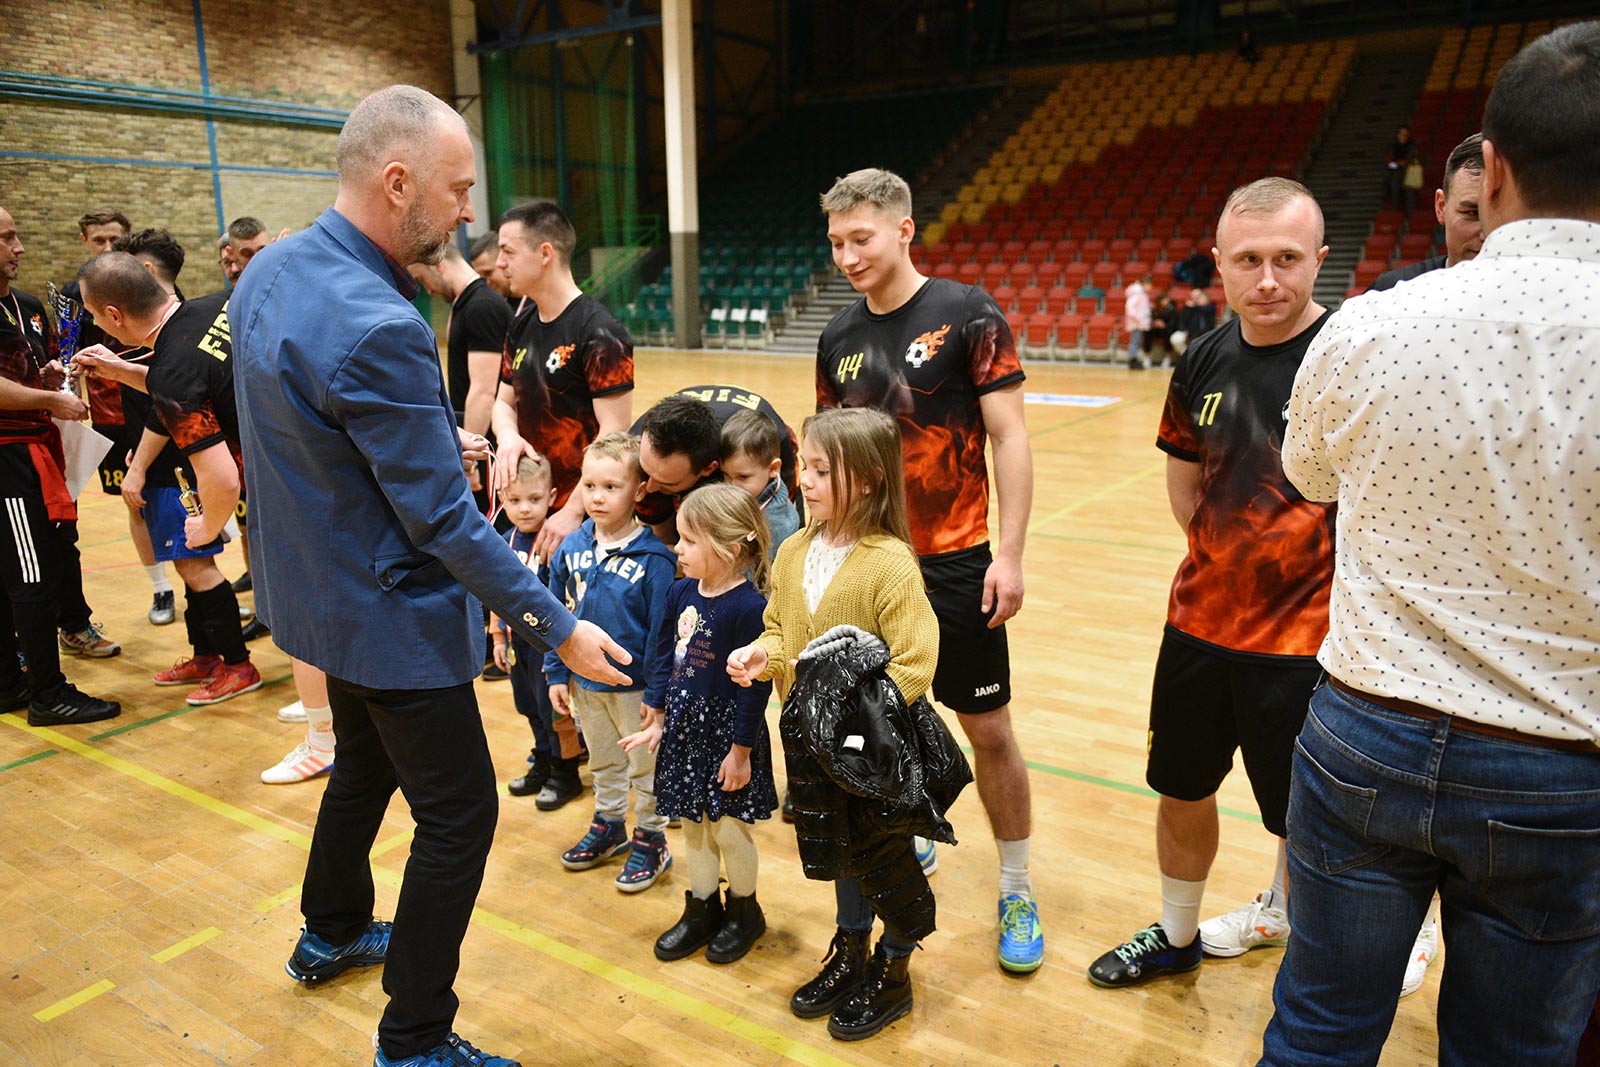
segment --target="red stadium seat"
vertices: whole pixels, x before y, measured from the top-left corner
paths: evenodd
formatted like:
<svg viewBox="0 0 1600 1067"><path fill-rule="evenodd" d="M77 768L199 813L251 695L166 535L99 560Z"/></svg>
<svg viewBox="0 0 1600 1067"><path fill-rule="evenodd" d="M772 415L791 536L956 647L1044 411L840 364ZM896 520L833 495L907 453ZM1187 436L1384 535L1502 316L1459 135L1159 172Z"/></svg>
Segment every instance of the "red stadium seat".
<svg viewBox="0 0 1600 1067"><path fill-rule="evenodd" d="M1126 293L1124 288L1119 287L1109 290L1106 294L1104 301L1104 313L1111 315L1121 322L1125 313Z"/></svg>
<svg viewBox="0 0 1600 1067"><path fill-rule="evenodd" d="M1046 314L1034 314L1026 318L1025 343L1029 352L1041 352L1048 351L1051 343L1055 319Z"/></svg>
<svg viewBox="0 0 1600 1067"><path fill-rule="evenodd" d="M1003 313L1010 313L1018 310L1017 299L1017 291L1009 286L1003 286L990 291L990 294Z"/></svg>
<svg viewBox="0 0 1600 1067"><path fill-rule="evenodd" d="M1099 313L1101 298L1092 296L1075 296L1074 301L1075 312L1080 315L1091 316Z"/></svg>
<svg viewBox="0 0 1600 1067"><path fill-rule="evenodd" d="M1081 346L1083 333L1087 320L1085 316L1077 314L1066 314L1056 318L1055 333L1057 350L1076 350Z"/></svg>
<svg viewBox="0 0 1600 1067"><path fill-rule="evenodd" d="M1086 326L1084 341L1085 347L1090 350L1108 350L1111 346L1112 338L1115 336L1118 324L1116 317L1106 314L1097 314L1088 319Z"/></svg>
<svg viewBox="0 0 1600 1067"><path fill-rule="evenodd" d="M1392 255L1397 243L1397 236L1393 233L1375 233L1366 240L1363 249L1363 259L1372 260L1388 260Z"/></svg>
<svg viewBox="0 0 1600 1067"><path fill-rule="evenodd" d="M1032 314L1040 312L1046 304L1046 297L1044 291L1036 286L1022 289L1018 296L1020 309L1026 314Z"/></svg>
<svg viewBox="0 0 1600 1067"><path fill-rule="evenodd" d="M1060 263L1051 261L1038 263L1035 275L1035 284L1042 289L1049 289L1058 284L1063 275L1064 265Z"/></svg>

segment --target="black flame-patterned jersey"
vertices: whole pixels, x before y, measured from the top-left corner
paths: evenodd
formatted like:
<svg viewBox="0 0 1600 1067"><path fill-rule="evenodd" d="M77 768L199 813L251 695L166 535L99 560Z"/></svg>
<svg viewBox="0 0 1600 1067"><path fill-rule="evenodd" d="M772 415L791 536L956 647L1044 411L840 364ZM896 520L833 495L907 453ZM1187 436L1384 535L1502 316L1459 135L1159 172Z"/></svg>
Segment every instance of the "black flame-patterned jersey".
<svg viewBox="0 0 1600 1067"><path fill-rule="evenodd" d="M500 380L514 387L519 435L549 460L557 493L555 507L562 507L580 478L583 452L599 433L593 400L633 389L633 342L606 306L585 293L576 298L552 322L541 322L536 306L531 303L513 321L507 335Z"/></svg>
<svg viewBox="0 0 1600 1067"><path fill-rule="evenodd" d="M897 418L902 434L906 494L914 548L920 557L963 550L986 542L989 493L985 447L987 435L979 401L982 396L1025 379L1011 331L999 307L983 289L933 277L904 305L882 316L868 310L865 297L836 315L819 338L816 377L818 409L840 406L876 407Z"/></svg>
<svg viewBox="0 0 1600 1067"><path fill-rule="evenodd" d="M1327 312L1305 331L1276 346L1254 346L1244 341L1238 318L1207 334L1189 346L1174 370L1156 444L1169 455L1201 465L1196 506L1187 531L1188 551L1175 576L1169 599L1168 624L1182 633L1234 652L1287 656L1315 656L1329 628L1329 601L1333 571L1334 505L1307 501L1283 474L1281 454L1293 381L1311 342L1332 312Z"/></svg>
<svg viewBox="0 0 1600 1067"><path fill-rule="evenodd" d="M42 369L53 357L55 346L54 330L40 300L33 295L12 287L8 295L0 296L0 376L30 388L43 389ZM43 434L50 425L50 413L42 407L28 410L0 410L0 436Z"/></svg>
<svg viewBox="0 0 1600 1067"><path fill-rule="evenodd" d="M183 455L192 456L219 443L225 443L242 472L239 429L232 374L230 329L227 313L229 291L225 290L182 303L161 329L154 342L146 384L151 400L151 414L146 423L151 430L169 437Z"/></svg>

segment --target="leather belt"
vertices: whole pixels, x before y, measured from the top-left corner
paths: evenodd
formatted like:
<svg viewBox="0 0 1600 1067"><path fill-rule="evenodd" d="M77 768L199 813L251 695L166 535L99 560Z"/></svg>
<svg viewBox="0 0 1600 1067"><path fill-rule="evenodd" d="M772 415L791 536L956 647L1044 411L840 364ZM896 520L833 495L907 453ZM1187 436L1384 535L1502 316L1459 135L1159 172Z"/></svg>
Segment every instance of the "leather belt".
<svg viewBox="0 0 1600 1067"><path fill-rule="evenodd" d="M1561 751L1590 755L1600 755L1600 746L1588 741L1555 738L1496 726L1458 715L1452 715L1418 703L1359 690L1330 675L1327 679L1332 686L1356 698L1385 709L1432 722L1449 717L1451 729L1493 738Z"/></svg>

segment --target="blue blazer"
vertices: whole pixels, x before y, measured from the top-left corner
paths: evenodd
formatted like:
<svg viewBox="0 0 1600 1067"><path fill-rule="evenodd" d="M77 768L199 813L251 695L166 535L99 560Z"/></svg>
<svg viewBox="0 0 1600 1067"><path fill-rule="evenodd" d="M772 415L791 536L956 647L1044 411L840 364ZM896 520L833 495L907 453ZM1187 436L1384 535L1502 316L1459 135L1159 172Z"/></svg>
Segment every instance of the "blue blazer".
<svg viewBox="0 0 1600 1067"><path fill-rule="evenodd" d="M556 647L572 633L575 621L475 508L462 468L455 418L445 390L435 334L408 300L416 290L409 275L331 207L310 228L266 247L240 279L230 301L235 384L250 512L250 556L257 608L282 650L342 680L378 689L427 689L461 684L477 677L484 661L484 629L476 594L538 650Z"/></svg>

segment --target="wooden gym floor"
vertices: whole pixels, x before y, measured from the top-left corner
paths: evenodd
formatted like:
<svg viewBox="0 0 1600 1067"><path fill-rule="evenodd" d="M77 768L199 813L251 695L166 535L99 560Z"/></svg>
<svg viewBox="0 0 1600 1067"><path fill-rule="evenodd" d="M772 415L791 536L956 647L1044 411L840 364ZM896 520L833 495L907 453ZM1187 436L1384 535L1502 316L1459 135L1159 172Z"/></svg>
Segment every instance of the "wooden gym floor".
<svg viewBox="0 0 1600 1067"><path fill-rule="evenodd" d="M650 944L680 913L687 876L677 870L640 896L620 896L611 884L616 866L569 874L556 857L583 832L591 811L587 796L557 813L537 813L530 799L504 798L496 846L463 953L458 1030L488 1050L532 1064L670 1065L1254 1064L1281 950L1260 950L1129 991L1099 991L1083 975L1090 961L1160 915L1153 835L1154 799L1142 783L1147 701L1168 586L1183 544L1165 501L1162 454L1152 446L1168 374L1099 367L1032 365L1026 389L1054 400L1027 406L1037 482L1026 558L1027 602L1012 626L1015 728L1031 768L1035 824L1032 872L1047 931L1047 963L1031 978L1006 977L995 964L995 849L975 789L968 789L951 815L962 845L939 850L940 927L914 959L915 1013L873 1040L845 1045L787 1011L788 994L815 971L832 931L832 893L800 876L792 833L776 818L758 829L768 933L744 961L720 968L699 957L662 965ZM319 989L287 979L282 965L299 930L298 893L322 782L266 787L256 776L301 740L303 727L279 724L274 709L295 699L285 657L264 640L251 648L267 684L261 691L206 710L185 707L182 690L153 687L148 677L185 653L182 623L155 629L145 619L150 595L128 539L122 502L91 491L81 500L83 561L90 601L124 652L110 661L66 660L69 677L89 692L123 701L121 719L82 728L30 729L21 715L0 716L0 799L8 832L0 860L0 1054L6 1063L48 1065L365 1064L384 999L378 969L352 971ZM796 427L812 406L812 363L804 358L640 350L635 414L670 389L703 382L733 382L767 395ZM1269 881L1274 851L1240 770L1224 784L1221 850L1208 887L1207 916L1242 903ZM1421 992L1401 1002L1384 1065L1432 1063L1438 965ZM501 782L517 775L530 741L506 683L477 683ZM381 916L391 915L412 827L398 794L373 852ZM230 577L243 568L232 547L221 558Z"/></svg>

